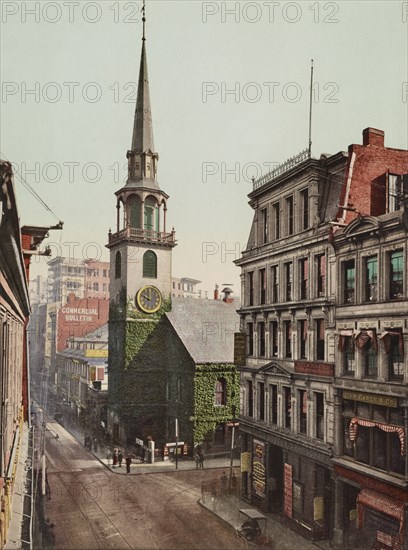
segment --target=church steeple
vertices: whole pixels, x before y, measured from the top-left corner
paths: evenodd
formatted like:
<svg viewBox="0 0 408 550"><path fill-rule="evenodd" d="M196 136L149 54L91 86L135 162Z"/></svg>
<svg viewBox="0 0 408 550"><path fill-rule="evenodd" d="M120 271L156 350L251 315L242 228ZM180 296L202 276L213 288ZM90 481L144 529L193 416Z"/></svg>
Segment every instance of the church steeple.
<svg viewBox="0 0 408 550"><path fill-rule="evenodd" d="M139 74L138 89L134 121L131 150L127 152L128 164L128 178L127 185L144 187L152 189L160 189L156 180L157 172L157 167L158 155L154 149L153 130L151 106L147 63L145 27L145 4L143 3L142 13L143 29L141 57Z"/></svg>

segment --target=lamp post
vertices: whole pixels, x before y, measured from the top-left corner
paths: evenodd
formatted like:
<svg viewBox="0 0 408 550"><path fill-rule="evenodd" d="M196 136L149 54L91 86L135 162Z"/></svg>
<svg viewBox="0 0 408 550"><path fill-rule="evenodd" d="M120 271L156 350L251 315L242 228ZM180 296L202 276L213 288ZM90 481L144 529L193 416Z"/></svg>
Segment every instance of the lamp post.
<svg viewBox="0 0 408 550"><path fill-rule="evenodd" d="M178 441L179 433L178 422L178 418L176 418L175 421L175 468L178 469Z"/></svg>

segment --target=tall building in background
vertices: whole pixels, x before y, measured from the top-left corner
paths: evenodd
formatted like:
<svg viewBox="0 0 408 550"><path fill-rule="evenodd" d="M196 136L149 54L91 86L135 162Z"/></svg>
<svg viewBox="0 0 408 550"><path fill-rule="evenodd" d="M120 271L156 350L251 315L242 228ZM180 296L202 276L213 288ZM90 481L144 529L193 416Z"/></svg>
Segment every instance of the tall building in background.
<svg viewBox="0 0 408 550"><path fill-rule="evenodd" d="M77 298L109 298L109 283L110 279L109 268L109 262L103 262L91 259L85 260L61 257L56 257L48 262L49 267L48 278L48 302L54 302L65 303L68 299L69 294L74 293Z"/></svg>

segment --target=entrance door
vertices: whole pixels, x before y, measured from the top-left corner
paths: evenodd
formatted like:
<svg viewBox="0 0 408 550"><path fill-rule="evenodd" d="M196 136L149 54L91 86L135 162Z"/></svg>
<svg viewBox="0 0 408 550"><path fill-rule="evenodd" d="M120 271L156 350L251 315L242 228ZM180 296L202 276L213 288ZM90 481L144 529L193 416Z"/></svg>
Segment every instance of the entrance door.
<svg viewBox="0 0 408 550"><path fill-rule="evenodd" d="M283 483L284 479L283 474L283 452L281 448L274 445L270 445L268 480L268 493L269 511L277 513L281 513L283 508Z"/></svg>

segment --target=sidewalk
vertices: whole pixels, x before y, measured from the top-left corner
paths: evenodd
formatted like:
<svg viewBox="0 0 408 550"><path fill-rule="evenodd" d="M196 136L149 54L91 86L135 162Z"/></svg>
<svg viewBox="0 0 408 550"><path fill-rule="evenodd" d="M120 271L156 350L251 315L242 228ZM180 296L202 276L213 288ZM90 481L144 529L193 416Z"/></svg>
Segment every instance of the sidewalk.
<svg viewBox="0 0 408 550"><path fill-rule="evenodd" d="M126 474L125 455L124 452L123 462L121 467L117 466L113 467L111 458L108 465L107 455L110 450L111 454L113 446L105 446L103 445L98 447L98 451L87 451L92 454L115 474L126 475L130 475L150 473L157 473L183 471L196 469L196 462L191 458L179 458L177 471L175 461L157 461L153 464L147 463L142 463L139 458L132 458L132 463L130 469L130 474ZM204 469L223 468L225 469L230 468L230 457L218 457L214 458L206 457L204 461ZM66 424L62 427L68 432L82 445L84 445L84 434L81 429L70 424ZM234 459L233 466L235 467L240 465L240 459ZM49 429L52 434L52 429Z"/></svg>
<svg viewBox="0 0 408 550"><path fill-rule="evenodd" d="M267 520L265 534L275 543L274 550L315 550L319 548L323 550L329 550L330 546L328 541L320 541L312 542L304 538L288 527L283 524L281 516L277 514L263 513ZM206 495L199 500L199 504L211 512L230 525L235 529L240 528L245 518L239 513L239 509L249 509L258 510L238 497L229 495L224 497L213 497Z"/></svg>

